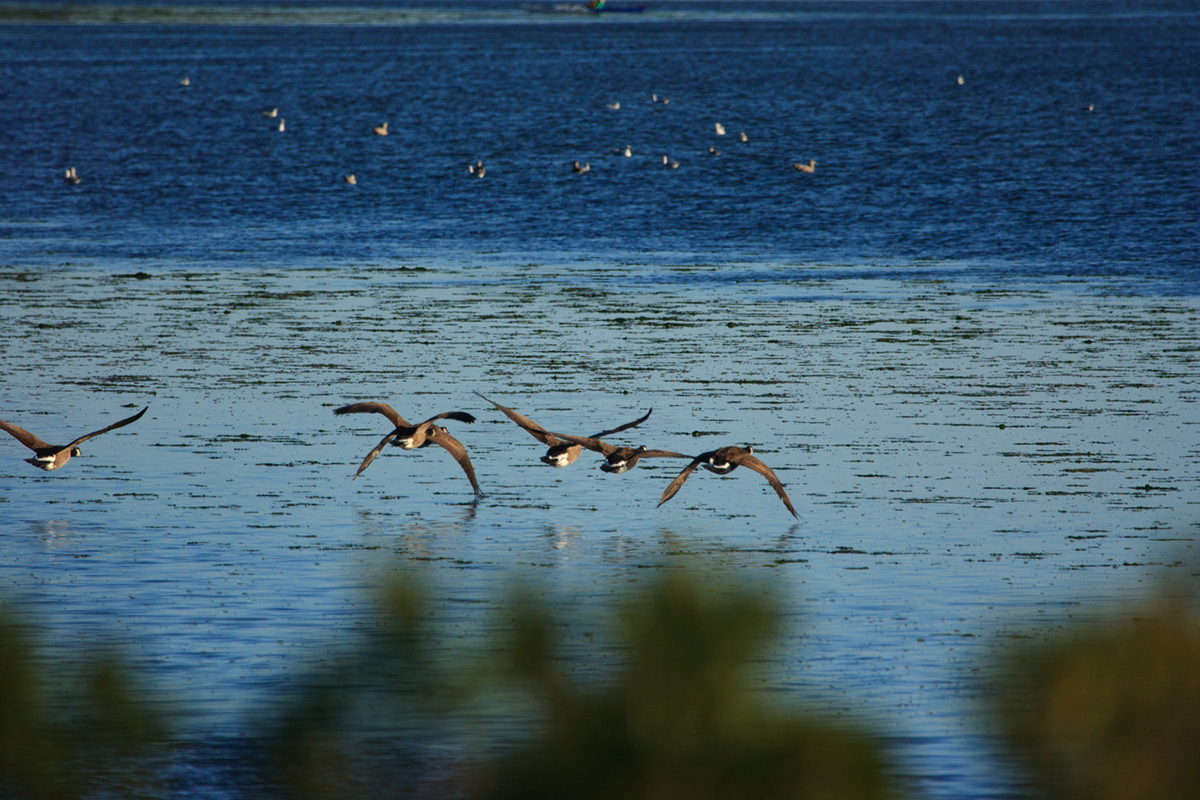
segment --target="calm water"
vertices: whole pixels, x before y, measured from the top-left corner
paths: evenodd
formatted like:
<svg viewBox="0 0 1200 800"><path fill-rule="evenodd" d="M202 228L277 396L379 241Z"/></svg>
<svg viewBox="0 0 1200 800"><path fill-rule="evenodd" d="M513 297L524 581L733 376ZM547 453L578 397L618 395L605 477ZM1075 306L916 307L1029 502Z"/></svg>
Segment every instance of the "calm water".
<svg viewBox="0 0 1200 800"><path fill-rule="evenodd" d="M54 474L33 470L15 440L0 443L0 592L38 617L52 649L95 635L122 643L164 698L182 698L184 730L202 745L248 731L250 710L296 681L308 664L370 625L371 588L379 578L420 572L452 627L446 635L470 640L492 624L496 597L517 578L536 579L564 609L594 609L630 586L694 559L768 586L794 622L772 651L772 689L829 714L879 724L916 791L931 797L1005 797L1020 792L986 736L974 671L1028 625L1044 631L1110 607L1127 614L1163 574L1194 584L1198 486L1200 287L1197 247L1200 16L1190 3L655 4L642 16L537 14L503 3L309 9L218 7L183 25L168 4L107 24L100 5L62 22L0 24L0 405L4 419L63 442L150 404L139 423L84 444L84 455ZM631 441L688 453L749 442L779 474L801 516L796 522L755 474L695 475L669 505L654 507L679 464L655 460L619 477L600 474L593 453L563 471L538 464L541 446L472 393L476 389L554 429L586 434L655 411ZM476 504L459 468L444 453L388 451L356 482L349 475L387 428L383 418L334 418L332 408L362 398L386 399L410 419L461 408L480 420L450 427L469 449L486 496ZM237 780L201 755L181 769L178 795L245 796ZM585 645L581 624L565 631L572 647ZM68 187L61 173L74 164L83 182ZM811 176L789 165L816 158Z"/></svg>

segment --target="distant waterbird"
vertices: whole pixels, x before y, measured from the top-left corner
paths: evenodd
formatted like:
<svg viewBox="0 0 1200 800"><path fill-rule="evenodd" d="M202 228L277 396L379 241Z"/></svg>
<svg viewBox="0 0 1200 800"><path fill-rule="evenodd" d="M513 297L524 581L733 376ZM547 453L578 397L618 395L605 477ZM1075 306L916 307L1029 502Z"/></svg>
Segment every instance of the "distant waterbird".
<svg viewBox="0 0 1200 800"><path fill-rule="evenodd" d="M64 172L64 182L70 185L76 185L80 184L82 179L80 177L77 173L76 167L72 166Z"/></svg>
<svg viewBox="0 0 1200 800"><path fill-rule="evenodd" d="M714 123L715 132L717 136L724 136L726 132L725 127L719 122Z"/></svg>
<svg viewBox="0 0 1200 800"><path fill-rule="evenodd" d="M267 110L262 111L262 115L266 118L273 119L277 117L279 112L279 107L274 107Z"/></svg>
<svg viewBox="0 0 1200 800"><path fill-rule="evenodd" d="M581 165L579 161L575 160L573 163L572 170L575 173L580 174L589 172L591 169L589 161Z"/></svg>
<svg viewBox="0 0 1200 800"><path fill-rule="evenodd" d="M373 127L373 131L376 135L383 136L387 136L389 132L388 129L388 122L386 121L379 125Z"/></svg>
<svg viewBox="0 0 1200 800"><path fill-rule="evenodd" d="M621 106L620 101L614 101L614 102L606 104L606 107L611 110L619 110Z"/></svg>
<svg viewBox="0 0 1200 800"><path fill-rule="evenodd" d="M345 175L343 179L345 183L352 185L356 185L357 183L356 174L349 174Z"/></svg>
<svg viewBox="0 0 1200 800"><path fill-rule="evenodd" d="M811 159L807 164L798 162L791 164L795 169L803 173L814 173L817 162Z"/></svg>

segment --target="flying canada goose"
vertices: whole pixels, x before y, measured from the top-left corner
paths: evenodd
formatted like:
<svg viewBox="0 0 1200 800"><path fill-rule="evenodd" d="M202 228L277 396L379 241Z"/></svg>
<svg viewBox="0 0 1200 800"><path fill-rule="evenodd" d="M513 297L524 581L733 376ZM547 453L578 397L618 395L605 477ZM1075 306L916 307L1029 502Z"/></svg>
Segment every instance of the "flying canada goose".
<svg viewBox="0 0 1200 800"><path fill-rule="evenodd" d="M381 136L387 136L389 132L388 131L388 122L385 121L381 124L373 128L374 133Z"/></svg>
<svg viewBox="0 0 1200 800"><path fill-rule="evenodd" d="M352 479L356 479L370 464L388 443L405 449L414 449L436 444L447 450L464 470L477 496L482 495L470 460L464 445L452 437L444 427L433 425L436 420L447 418L472 424L476 418L465 412L444 412L414 426L406 422L390 405L380 402L360 402L335 409L335 415L358 413L380 413L395 425L395 429L383 438L364 459Z"/></svg>
<svg viewBox="0 0 1200 800"><path fill-rule="evenodd" d="M720 475L727 475L739 466L744 466L763 475L782 500L789 511L794 517L798 516L787 495L781 482L771 468L753 455L753 446L747 445L746 447L728 446L704 453L696 457L692 461L668 486L662 496L658 505L662 505L674 496L697 466L702 466L710 471Z"/></svg>
<svg viewBox="0 0 1200 800"><path fill-rule="evenodd" d="M689 456L671 451L651 450L644 445L635 448L615 446L602 441L597 437L583 437L559 433L552 433L542 430L538 431L568 443L601 453L607 460L599 466L603 471L616 474L624 473L634 468L641 458L671 457L678 458L689 458ZM534 429L522 423L517 423L536 436Z"/></svg>
<svg viewBox="0 0 1200 800"><path fill-rule="evenodd" d="M554 467L564 467L573 463L582 452L582 445L575 443L570 443L558 436L550 433L533 421L516 411L501 405L476 391L478 396L490 403L516 423L549 448L544 456L539 458L542 462ZM647 420L652 412L652 408L647 414L632 422L596 434L589 438L596 439L635 427Z"/></svg>
<svg viewBox="0 0 1200 800"><path fill-rule="evenodd" d="M71 457L82 455L78 445L87 440L136 421L149 410L147 406L135 415L119 421L104 428L77 438L69 444L60 446L49 445L33 434L15 425L0 420L0 428L6 431L35 453L34 458L24 459L37 468L47 471L52 471L65 465Z"/></svg>
<svg viewBox="0 0 1200 800"><path fill-rule="evenodd" d="M804 173L814 173L817 162L811 159L807 164L801 163L793 163L792 166L797 170Z"/></svg>

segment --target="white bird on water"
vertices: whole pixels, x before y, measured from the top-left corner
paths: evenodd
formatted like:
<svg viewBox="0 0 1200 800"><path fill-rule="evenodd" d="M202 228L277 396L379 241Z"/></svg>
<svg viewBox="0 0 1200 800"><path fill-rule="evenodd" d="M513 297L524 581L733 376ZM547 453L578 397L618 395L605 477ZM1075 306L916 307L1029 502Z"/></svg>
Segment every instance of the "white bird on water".
<svg viewBox="0 0 1200 800"><path fill-rule="evenodd" d="M380 125L374 127L373 130L375 134L382 136L388 136L388 122L385 121Z"/></svg>
<svg viewBox="0 0 1200 800"><path fill-rule="evenodd" d="M793 167L797 170L804 173L814 173L817 162L811 159L807 164L801 163L793 163Z"/></svg>
<svg viewBox="0 0 1200 800"><path fill-rule="evenodd" d="M716 135L720 136L724 136L726 132L724 126L718 122L714 124L715 128Z"/></svg>

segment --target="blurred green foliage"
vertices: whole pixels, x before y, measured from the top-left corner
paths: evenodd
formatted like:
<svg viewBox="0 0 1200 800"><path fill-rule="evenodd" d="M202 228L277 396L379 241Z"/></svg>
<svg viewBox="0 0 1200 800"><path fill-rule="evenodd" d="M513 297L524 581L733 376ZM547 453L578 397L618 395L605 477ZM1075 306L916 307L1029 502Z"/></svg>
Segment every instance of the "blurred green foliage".
<svg viewBox="0 0 1200 800"><path fill-rule="evenodd" d="M568 661L555 657L552 631L558 627L542 606L526 603L518 619L516 643L512 649L514 674L525 680L541 708L540 723L525 745L497 761L476 795L487 798L621 798L655 800L704 800L708 798L877 798L893 796L881 749L870 737L818 720L795 709L772 708L779 698L755 688L754 665L771 639L777 619L760 596L743 590L715 591L691 578L674 574L633 599L629 610L620 617L615 638L621 666L612 684L593 686L570 680Z"/></svg>
<svg viewBox="0 0 1200 800"><path fill-rule="evenodd" d="M1007 655L999 692L995 696L995 712L1007 738L1043 797L1101 800L1193 800L1200 797L1200 617L1185 605L1165 601L1126 622L1076 627L1061 639L1021 648Z"/></svg>
<svg viewBox="0 0 1200 800"><path fill-rule="evenodd" d="M129 793L154 782L152 771L143 768L155 745L166 740L161 716L153 712L119 658L102 650L80 655L76 663L57 663L49 668L39 659L28 631L0 611L0 797L25 797L51 800L79 798L118 786Z"/></svg>
<svg viewBox="0 0 1200 800"><path fill-rule="evenodd" d="M886 798L903 793L880 744L871 734L818 718L771 691L766 650L776 640L780 618L762 588L737 585L674 571L597 612L581 638L577 608L568 620L529 589L490 609L487 631L447 635L448 623L431 612L427 591L398 584L382 591L375 628L358 651L328 656L266 714L256 717L253 749L261 778L254 792L295 799L425 797L491 800L555 798L657 800L725 798ZM1190 606L1163 602L1128 622L1072 627L1065 634L1010 648L990 690L992 718L1034 795L1101 800L1197 798L1200 790L1200 618ZM101 649L51 661L38 652L26 628L0 613L0 798L167 797L161 773L173 746L163 723L119 659Z"/></svg>

